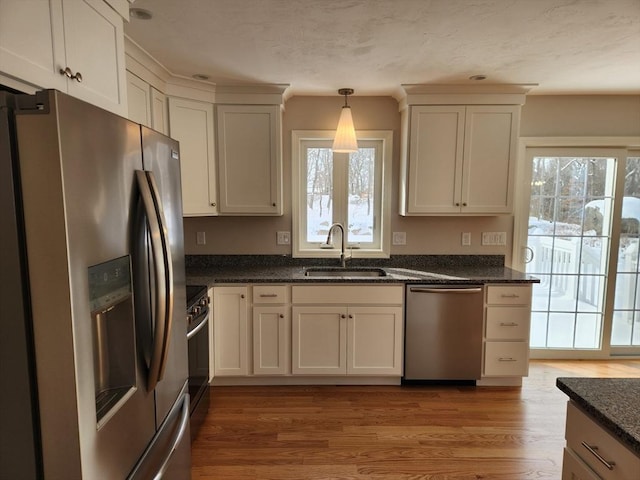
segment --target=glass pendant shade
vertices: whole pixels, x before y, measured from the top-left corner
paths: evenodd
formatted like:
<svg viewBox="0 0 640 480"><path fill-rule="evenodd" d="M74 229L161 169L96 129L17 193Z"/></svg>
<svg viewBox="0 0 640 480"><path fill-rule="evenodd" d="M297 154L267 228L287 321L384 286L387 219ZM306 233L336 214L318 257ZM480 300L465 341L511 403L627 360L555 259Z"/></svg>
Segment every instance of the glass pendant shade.
<svg viewBox="0 0 640 480"><path fill-rule="evenodd" d="M332 149L334 152L343 153L350 153L359 151L352 117L351 108L346 105L342 107L340 116Z"/></svg>

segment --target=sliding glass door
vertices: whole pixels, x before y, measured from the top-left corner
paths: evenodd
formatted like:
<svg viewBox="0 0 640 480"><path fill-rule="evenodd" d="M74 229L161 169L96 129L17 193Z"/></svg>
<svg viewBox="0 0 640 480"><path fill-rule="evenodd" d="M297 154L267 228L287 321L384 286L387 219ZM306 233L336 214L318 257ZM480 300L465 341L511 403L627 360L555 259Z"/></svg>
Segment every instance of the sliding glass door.
<svg viewBox="0 0 640 480"><path fill-rule="evenodd" d="M612 354L640 354L640 274L638 252L640 236L640 163L638 158L628 156L626 150L591 148L527 148L525 184L530 187L529 204L520 210L519 215L526 215L526 233L520 235L524 250L526 272L542 280L533 289L531 340L532 356L594 357ZM520 222L524 230L525 223L521 217Z"/></svg>

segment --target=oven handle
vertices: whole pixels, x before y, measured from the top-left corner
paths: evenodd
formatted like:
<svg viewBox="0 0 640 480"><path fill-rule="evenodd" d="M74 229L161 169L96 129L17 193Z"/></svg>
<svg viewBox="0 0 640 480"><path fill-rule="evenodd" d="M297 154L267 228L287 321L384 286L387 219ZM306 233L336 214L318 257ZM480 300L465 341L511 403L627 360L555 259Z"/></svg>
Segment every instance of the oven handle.
<svg viewBox="0 0 640 480"><path fill-rule="evenodd" d="M207 312L207 314L192 328L188 331L187 336L187 340L189 340L193 337L208 323L209 317L209 312Z"/></svg>

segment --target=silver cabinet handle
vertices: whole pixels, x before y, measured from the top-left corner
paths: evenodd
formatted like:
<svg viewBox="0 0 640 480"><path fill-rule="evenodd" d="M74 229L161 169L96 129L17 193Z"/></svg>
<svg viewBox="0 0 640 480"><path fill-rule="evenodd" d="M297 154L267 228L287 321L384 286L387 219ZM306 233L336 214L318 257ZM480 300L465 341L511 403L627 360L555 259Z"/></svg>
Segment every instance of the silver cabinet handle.
<svg viewBox="0 0 640 480"><path fill-rule="evenodd" d="M63 69L61 68L59 69L59 73L65 76L70 79L75 80L79 83L81 83L83 79L81 73L79 72L78 71L75 75L69 67L67 67Z"/></svg>
<svg viewBox="0 0 640 480"><path fill-rule="evenodd" d="M262 298L276 298L277 296L277 294L260 294L259 296Z"/></svg>
<svg viewBox="0 0 640 480"><path fill-rule="evenodd" d="M517 360L511 357L499 357L498 361L503 362L516 362Z"/></svg>
<svg viewBox="0 0 640 480"><path fill-rule="evenodd" d="M519 295L515 294L501 294L501 297L504 298L519 298Z"/></svg>
<svg viewBox="0 0 640 480"><path fill-rule="evenodd" d="M615 465L615 462L609 462L607 461L597 452L598 448L597 446L592 446L588 445L584 440L581 445L586 448L589 452L609 470L613 470Z"/></svg>
<svg viewBox="0 0 640 480"><path fill-rule="evenodd" d="M502 322L501 321L500 326L507 327L515 327L519 325L518 323L512 322Z"/></svg>

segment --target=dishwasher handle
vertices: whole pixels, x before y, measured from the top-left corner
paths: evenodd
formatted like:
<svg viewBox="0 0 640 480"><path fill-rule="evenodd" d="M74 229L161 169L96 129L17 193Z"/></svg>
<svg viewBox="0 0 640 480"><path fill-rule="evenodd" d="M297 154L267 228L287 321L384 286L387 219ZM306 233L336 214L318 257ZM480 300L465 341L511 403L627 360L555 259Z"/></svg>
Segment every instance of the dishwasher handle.
<svg viewBox="0 0 640 480"><path fill-rule="evenodd" d="M464 288L440 288L418 287L410 287L410 293L449 293L464 294L477 293L482 291L482 287Z"/></svg>

